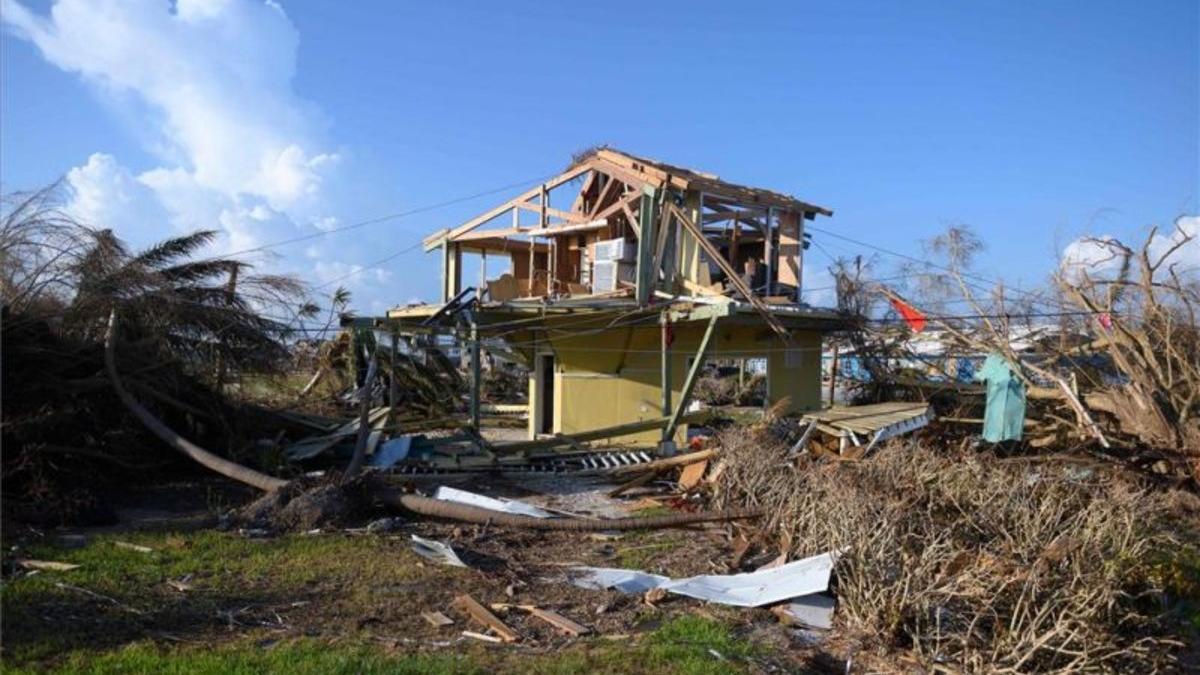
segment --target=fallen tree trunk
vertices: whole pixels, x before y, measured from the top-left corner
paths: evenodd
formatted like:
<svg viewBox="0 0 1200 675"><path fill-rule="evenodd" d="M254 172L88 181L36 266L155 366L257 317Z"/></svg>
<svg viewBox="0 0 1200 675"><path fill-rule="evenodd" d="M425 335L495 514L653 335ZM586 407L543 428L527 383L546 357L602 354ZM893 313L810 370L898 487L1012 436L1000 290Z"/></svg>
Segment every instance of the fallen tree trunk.
<svg viewBox="0 0 1200 675"><path fill-rule="evenodd" d="M428 498L391 489L378 492L376 496L389 506L420 515L475 524L549 531L573 531L577 532L616 531L647 529L664 529L708 522L723 522L760 517L763 513L761 509L740 509L718 512L684 513L660 516L611 519L543 518L500 512L464 504Z"/></svg>
<svg viewBox="0 0 1200 675"><path fill-rule="evenodd" d="M760 509L745 509L715 513L686 513L656 517L594 520L572 518L542 519L493 511L487 509L409 494L384 486L377 486L365 491L365 496L378 501L391 509L418 515L470 523L541 530L575 531L580 532L615 530L662 529L708 522L723 522L762 516ZM271 476L218 456L192 443L175 432L141 405L124 387L117 371L115 360L116 310L110 313L105 339L105 365L113 387L123 404L152 432L169 445L198 463L226 477L279 496L287 494L281 489L294 485L288 481ZM347 485L343 482L341 496L348 503L355 501ZM285 495L280 508L297 498L287 499ZM353 478L354 474L348 471L347 478Z"/></svg>
<svg viewBox="0 0 1200 675"><path fill-rule="evenodd" d="M287 481L264 474L242 465L223 458L197 446L176 433L155 417L134 398L124 387L118 373L115 362L116 309L110 312L105 338L105 365L112 385L122 403L153 433L170 446L202 465L227 477L266 491L276 490L287 485Z"/></svg>

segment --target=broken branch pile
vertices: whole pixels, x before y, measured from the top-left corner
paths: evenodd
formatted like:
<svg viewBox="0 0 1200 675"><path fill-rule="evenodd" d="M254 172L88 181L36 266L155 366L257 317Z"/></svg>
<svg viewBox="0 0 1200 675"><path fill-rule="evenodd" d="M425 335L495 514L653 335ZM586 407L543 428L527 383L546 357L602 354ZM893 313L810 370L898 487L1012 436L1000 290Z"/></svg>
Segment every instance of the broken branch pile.
<svg viewBox="0 0 1200 675"><path fill-rule="evenodd" d="M878 657L891 660L906 650L927 668L970 671L1067 672L1090 670L1145 672L1170 666L1177 646L1169 617L1163 615L1166 597L1156 573L1164 550L1177 545L1167 527L1165 498L1117 483L1105 484L1058 474L1049 469L1028 471L981 456L941 457L919 447L891 444L865 462L827 462L802 458L798 467L782 463L787 446L762 434L751 436L733 430L720 437L726 467L717 480L715 502L720 508L755 507L769 515L747 534L762 547L800 557L828 550L840 551L834 572L839 618L847 634L878 649Z"/></svg>

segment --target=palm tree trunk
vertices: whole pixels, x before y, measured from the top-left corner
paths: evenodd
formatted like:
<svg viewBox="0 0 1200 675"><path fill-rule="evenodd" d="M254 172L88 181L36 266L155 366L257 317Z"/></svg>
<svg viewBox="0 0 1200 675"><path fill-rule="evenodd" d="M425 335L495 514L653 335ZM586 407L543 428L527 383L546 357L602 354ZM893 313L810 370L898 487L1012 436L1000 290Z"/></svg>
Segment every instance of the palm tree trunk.
<svg viewBox="0 0 1200 675"><path fill-rule="evenodd" d="M112 385L121 401L149 430L169 445L205 467L229 478L266 491L272 491L287 485L287 481L264 474L216 455L190 442L172 430L148 411L125 389L118 374L115 362L115 352L116 312L115 307L110 313L105 338L105 365Z"/></svg>

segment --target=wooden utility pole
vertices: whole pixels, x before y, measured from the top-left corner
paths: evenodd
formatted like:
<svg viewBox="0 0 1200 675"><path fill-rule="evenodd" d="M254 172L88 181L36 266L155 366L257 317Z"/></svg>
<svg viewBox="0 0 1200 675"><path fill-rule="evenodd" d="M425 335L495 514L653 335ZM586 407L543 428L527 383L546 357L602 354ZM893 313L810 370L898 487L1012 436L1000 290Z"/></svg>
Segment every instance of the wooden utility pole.
<svg viewBox="0 0 1200 675"><path fill-rule="evenodd" d="M481 358L478 325L473 315L470 320L470 352L472 379L471 377L470 407L471 427L479 434L480 428L481 368Z"/></svg>
<svg viewBox="0 0 1200 675"><path fill-rule="evenodd" d="M389 420L390 424L395 424L397 415L398 391L398 384L396 380L398 352L398 344L399 337L394 329L390 332L389 365L389 388L388 392Z"/></svg>
<svg viewBox="0 0 1200 675"><path fill-rule="evenodd" d="M831 408L835 403L835 395L838 366L838 360L839 356L838 349L838 345L834 343L833 348L830 379L829 390L829 400Z"/></svg>

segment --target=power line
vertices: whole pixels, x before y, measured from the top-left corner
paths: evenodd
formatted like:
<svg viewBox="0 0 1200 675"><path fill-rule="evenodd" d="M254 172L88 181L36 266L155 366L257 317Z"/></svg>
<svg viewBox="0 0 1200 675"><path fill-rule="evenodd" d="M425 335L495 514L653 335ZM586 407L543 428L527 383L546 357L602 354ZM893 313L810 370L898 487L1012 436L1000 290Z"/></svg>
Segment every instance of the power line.
<svg viewBox="0 0 1200 675"><path fill-rule="evenodd" d="M261 251L341 233L391 220L395 220L443 208L498 193L545 181L557 174L551 174L542 177L525 180L476 193L447 200L440 202L359 221L343 226L278 241L226 254L224 258Z"/></svg>

